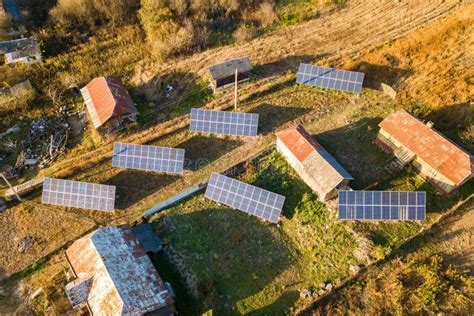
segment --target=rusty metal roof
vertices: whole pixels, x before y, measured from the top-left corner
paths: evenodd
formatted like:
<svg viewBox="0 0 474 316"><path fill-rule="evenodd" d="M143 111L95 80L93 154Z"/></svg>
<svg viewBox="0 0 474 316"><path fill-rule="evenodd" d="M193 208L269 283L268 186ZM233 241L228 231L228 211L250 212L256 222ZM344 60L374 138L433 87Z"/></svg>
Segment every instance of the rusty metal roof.
<svg viewBox="0 0 474 316"><path fill-rule="evenodd" d="M86 106L95 128L99 127L112 117L136 113L138 112L134 105L132 100L128 92L123 85L120 79L116 77L98 77L89 82L85 87L81 89L81 93L84 99Z"/></svg>
<svg viewBox="0 0 474 316"><path fill-rule="evenodd" d="M93 314L99 315L115 315L119 314L140 315L172 305L173 301L158 273L129 226L101 228L86 236L75 241L66 252L69 261L74 271L78 277L87 276L93 280L88 292L87 301Z"/></svg>
<svg viewBox="0 0 474 316"><path fill-rule="evenodd" d="M276 133L277 137L301 164L305 172L312 180L310 185L318 194L322 198L331 191L344 180L352 180L353 178L317 141L313 139L301 125L296 125Z"/></svg>
<svg viewBox="0 0 474 316"><path fill-rule="evenodd" d="M224 78L235 75L235 71L237 68L239 73L244 73L249 72L253 69L250 61L248 57L240 57L234 59L228 60L218 64L213 65L209 67L209 71L213 79L216 80Z"/></svg>
<svg viewBox="0 0 474 316"><path fill-rule="evenodd" d="M416 156L455 184L460 184L467 178L472 177L473 171L473 156L462 149L438 132L425 124L404 110L400 110L387 116L379 125L379 126L405 147L412 151Z"/></svg>

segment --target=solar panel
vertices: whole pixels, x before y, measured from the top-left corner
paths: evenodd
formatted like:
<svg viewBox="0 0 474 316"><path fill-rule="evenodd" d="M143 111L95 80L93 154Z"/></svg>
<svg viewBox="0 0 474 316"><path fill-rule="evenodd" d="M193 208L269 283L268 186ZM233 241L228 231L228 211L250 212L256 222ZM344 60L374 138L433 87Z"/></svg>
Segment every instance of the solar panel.
<svg viewBox="0 0 474 316"><path fill-rule="evenodd" d="M355 219L359 220L425 220L426 214L426 192L388 191L338 191L339 198L338 213L339 219L347 220L351 220Z"/></svg>
<svg viewBox="0 0 474 316"><path fill-rule="evenodd" d="M245 183L225 176L217 173L212 173L205 193L205 197L247 213L264 219L274 223L278 222L285 199L285 197L274 193Z"/></svg>
<svg viewBox="0 0 474 316"><path fill-rule="evenodd" d="M252 113L231 112L225 111L217 111L191 108L191 119L190 130L196 132L204 132L208 133L232 135L245 136L256 136L258 128L258 114Z"/></svg>
<svg viewBox="0 0 474 316"><path fill-rule="evenodd" d="M352 71L342 70L301 63L299 67L296 82L302 84L313 86L357 93L361 92L364 77L364 73Z"/></svg>
<svg viewBox="0 0 474 316"><path fill-rule="evenodd" d="M106 211L114 211L115 195L115 186L66 180L50 178L45 177L43 182L42 203L65 206Z"/></svg>
<svg viewBox="0 0 474 316"><path fill-rule="evenodd" d="M152 146L115 142L112 161L112 167L120 167L132 169L164 172L171 173L182 173L183 171L185 151L184 149Z"/></svg>

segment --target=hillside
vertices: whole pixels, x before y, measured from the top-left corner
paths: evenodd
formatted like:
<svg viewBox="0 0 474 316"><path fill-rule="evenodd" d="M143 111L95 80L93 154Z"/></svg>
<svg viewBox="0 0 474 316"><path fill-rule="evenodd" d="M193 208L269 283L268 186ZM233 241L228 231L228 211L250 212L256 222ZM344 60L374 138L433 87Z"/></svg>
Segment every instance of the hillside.
<svg viewBox="0 0 474 316"><path fill-rule="evenodd" d="M256 154L274 143L274 131L299 121L344 164L355 178L354 188L362 189L370 185L407 189L427 188L427 184L410 171L394 176L388 175L384 167L389 157L377 150L372 143L380 120L395 109L405 107L423 119L433 120L437 128L469 151L473 152L474 82L474 3L454 1L347 1L346 6L321 9L318 15L301 21L266 29L261 36L238 43L217 45L199 52L158 60L151 55L140 28L132 25L112 30L96 30L87 43L77 43L65 52L47 57L43 63L31 66L0 65L4 81L12 82L29 78L39 98L37 103L19 113L6 112L1 123L5 129L18 121L25 125L33 119L54 114L63 104L74 110L83 110L82 99L68 92L71 86L82 86L96 75L119 75L139 105L141 114L137 128L122 130L112 136L101 138L88 128L82 141L75 144L50 166L37 174L113 185L117 186L117 210L112 214L40 204L39 194L33 194L29 200L12 206L0 215L0 276L5 277L5 295L0 297L0 313L27 310L33 306L37 312L64 313L68 307L61 291L66 263L62 251L67 244L97 227L139 221L145 210L206 179L211 171L221 171ZM353 254L361 238L369 240L374 248L367 254L385 261L361 278L370 284L385 269L409 269L398 262L396 249L447 214L450 208L472 195L472 181L457 195L445 199L434 191L429 191L433 201L426 224L369 225L359 231L351 225L335 224L329 210L321 206L322 221L305 225L300 217L287 215L318 203L295 176L276 175L276 180L251 170L242 176L270 187L273 181L287 181L307 194L295 198L285 211L282 229L252 223L224 208L219 216L211 214L217 205L203 203L199 195L152 220L157 226L172 223L177 229L164 229L163 233L175 248L183 253L183 260L205 285L211 272L216 274L212 289L202 289L204 299L191 313L203 312L207 307L222 311L231 308L234 313L274 313L283 309L288 313L299 311L323 313L359 306L358 302L342 302L351 289L349 266L356 264L372 269L370 260L356 258ZM239 88L239 111L259 113L261 118L260 135L255 138L197 136L188 130L190 108L230 109L233 99L232 91L212 95L207 88L207 66L223 60L247 55L256 67L254 79ZM191 238L205 235L207 223L218 231L233 221L248 226L248 232L262 238L269 261L263 265L269 270L272 262L279 263L276 276L257 269L253 276L246 264L241 263L242 275L240 292L233 289L232 268L242 259L239 252L227 253L225 247L238 244L241 251L257 250L237 232L220 231L226 238L222 248L211 249L199 244L195 255L219 259L231 257L236 261L223 262L227 271L206 270L206 264L195 263L190 245L196 246ZM117 169L110 166L112 143L118 141L185 148L190 161L183 176L162 175ZM361 96L294 85L295 71L301 62L358 70L367 75ZM341 286L341 291L318 302L297 298L300 288L331 280ZM280 158L273 155L262 157L263 165L275 163L282 174L291 174ZM19 240L31 235L35 242L28 253L17 252ZM330 234L343 236L332 244L327 238L319 239L310 230L323 233L326 227L333 227ZM380 91L380 83L390 84L398 93L393 101ZM331 253L333 261L316 261L311 257L317 249ZM19 303L40 286L46 289L44 293L27 304ZM164 264L164 276L175 278L173 269ZM357 288L359 302L367 300L364 288ZM460 245L459 256L465 257L471 245ZM167 97L164 92L166 85L173 85L173 96ZM216 242L217 235L203 237L204 243ZM384 235L385 241L380 243L370 238L377 234ZM261 276L256 290L250 290L250 284ZM381 311L369 303L368 311ZM275 185L283 194L288 187ZM178 297L186 297L185 291L178 291ZM281 259L273 255L283 250ZM399 256L412 256L402 251ZM179 237L189 233L190 239ZM301 1L301 11L307 1Z"/></svg>

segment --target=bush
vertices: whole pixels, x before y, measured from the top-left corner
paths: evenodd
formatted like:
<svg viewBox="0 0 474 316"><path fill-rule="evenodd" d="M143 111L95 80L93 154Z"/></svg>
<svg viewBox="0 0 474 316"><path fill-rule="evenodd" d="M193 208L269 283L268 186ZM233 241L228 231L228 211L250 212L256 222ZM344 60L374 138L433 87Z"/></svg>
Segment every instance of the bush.
<svg viewBox="0 0 474 316"><path fill-rule="evenodd" d="M8 95L4 95L0 96L0 112L12 112L14 111L23 112L27 110L36 96L34 89L19 89Z"/></svg>
<svg viewBox="0 0 474 316"><path fill-rule="evenodd" d="M235 41L238 43L246 42L251 40L257 36L257 30L254 26L250 25L250 26L244 24L239 27L235 32L233 36Z"/></svg>

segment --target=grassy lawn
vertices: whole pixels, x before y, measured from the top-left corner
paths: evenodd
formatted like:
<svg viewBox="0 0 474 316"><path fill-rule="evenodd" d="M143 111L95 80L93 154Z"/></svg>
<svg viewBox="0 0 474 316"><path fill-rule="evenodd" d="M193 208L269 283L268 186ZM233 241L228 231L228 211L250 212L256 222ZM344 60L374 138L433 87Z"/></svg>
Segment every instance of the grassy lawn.
<svg viewBox="0 0 474 316"><path fill-rule="evenodd" d="M292 307L301 305L298 291L303 288L314 287L324 281L335 281L347 275L349 263L358 263L351 253L356 247L356 241L345 228L345 224L336 222L333 216L323 204L317 202L316 196L297 176L276 150L257 160L241 175L240 179L288 197L284 207L284 217L279 227L259 220L243 213L218 204L206 199L200 194L162 213L157 220L168 223L165 235L175 250L181 255L186 266L197 278L198 291L202 296L200 310L204 311L211 308L219 312L270 314L286 311L291 313Z"/></svg>

